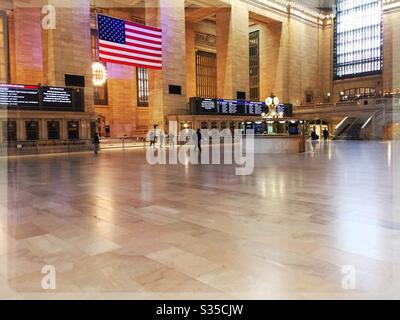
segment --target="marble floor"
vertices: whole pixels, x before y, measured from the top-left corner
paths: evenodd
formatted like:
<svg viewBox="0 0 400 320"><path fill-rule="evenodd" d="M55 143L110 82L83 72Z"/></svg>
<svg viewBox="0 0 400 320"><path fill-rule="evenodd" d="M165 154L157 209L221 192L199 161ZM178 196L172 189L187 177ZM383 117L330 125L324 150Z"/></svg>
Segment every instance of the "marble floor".
<svg viewBox="0 0 400 320"><path fill-rule="evenodd" d="M108 298L113 299L360 299L400 299L400 211L399 190L400 147L397 143L365 142L333 142L313 145L306 154L257 156L254 174L250 176L236 176L234 165L185 165L149 166L143 150L119 151L104 151L97 157L89 153L1 159L0 234L0 299ZM55 290L44 290L42 268L51 265L55 268Z"/></svg>

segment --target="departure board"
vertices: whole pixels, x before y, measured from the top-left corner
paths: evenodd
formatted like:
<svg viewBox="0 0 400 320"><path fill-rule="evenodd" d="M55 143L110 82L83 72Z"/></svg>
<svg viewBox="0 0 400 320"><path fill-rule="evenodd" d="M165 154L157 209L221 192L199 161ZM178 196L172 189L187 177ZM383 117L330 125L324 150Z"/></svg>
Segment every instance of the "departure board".
<svg viewBox="0 0 400 320"><path fill-rule="evenodd" d="M228 100L218 100L219 112L220 114L235 115L245 115L246 113L246 104L244 101Z"/></svg>
<svg viewBox="0 0 400 320"><path fill-rule="evenodd" d="M209 114L214 114L218 112L217 107L216 101L212 99L202 99L200 105L200 113Z"/></svg>
<svg viewBox="0 0 400 320"><path fill-rule="evenodd" d="M48 111L83 112L85 108L84 105L84 89L80 88L71 88L28 85L4 84L0 84L0 108L5 108L11 110L25 110Z"/></svg>
<svg viewBox="0 0 400 320"><path fill-rule="evenodd" d="M0 84L0 106L7 108L39 108L40 103L39 100L39 89L37 86L17 85L12 85Z"/></svg>
<svg viewBox="0 0 400 320"><path fill-rule="evenodd" d="M73 104L72 98L73 94L73 90L68 88L54 87L43 87L42 90L43 103L43 107L48 108L72 108Z"/></svg>
<svg viewBox="0 0 400 320"><path fill-rule="evenodd" d="M261 115L263 112L263 108L266 108L266 104L265 103L257 102L248 102L246 103L247 109L247 113L250 115Z"/></svg>
<svg viewBox="0 0 400 320"><path fill-rule="evenodd" d="M255 102L240 100L216 99L190 98L189 108L192 114L211 114L247 116L260 116L264 112L268 112L268 108L265 102Z"/></svg>

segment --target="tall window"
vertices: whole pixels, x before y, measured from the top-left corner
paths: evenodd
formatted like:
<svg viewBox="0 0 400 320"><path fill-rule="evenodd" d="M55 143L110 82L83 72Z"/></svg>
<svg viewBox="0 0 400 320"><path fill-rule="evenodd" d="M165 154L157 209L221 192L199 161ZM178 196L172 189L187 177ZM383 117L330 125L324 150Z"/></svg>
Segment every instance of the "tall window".
<svg viewBox="0 0 400 320"><path fill-rule="evenodd" d="M198 50L196 53L196 72L197 92L197 96L203 98L217 98L217 54Z"/></svg>
<svg viewBox="0 0 400 320"><path fill-rule="evenodd" d="M381 73L383 68L383 40L382 5L381 0L337 0L337 13L335 21L334 72L335 79L339 79Z"/></svg>
<svg viewBox="0 0 400 320"><path fill-rule="evenodd" d="M260 51L259 44L259 30L254 32L250 33L250 47L249 45L250 53L250 99L256 101L260 101L260 70L259 49Z"/></svg>
<svg viewBox="0 0 400 320"><path fill-rule="evenodd" d="M92 61L99 61L99 51L98 32L96 18L97 20L96 12L93 6L91 9L91 25L92 47ZM94 105L108 105L108 87L107 82L102 86L98 87L94 86ZM107 10L96 8L97 12L107 14Z"/></svg>
<svg viewBox="0 0 400 320"><path fill-rule="evenodd" d="M137 88L138 106L141 107L148 107L149 103L149 96L148 83L149 85L148 76L148 70L144 68L137 68Z"/></svg>
<svg viewBox="0 0 400 320"><path fill-rule="evenodd" d="M8 42L7 35L8 37L7 22L7 16L5 12L4 11L0 11L0 83L7 83L8 81Z"/></svg>
<svg viewBox="0 0 400 320"><path fill-rule="evenodd" d="M94 86L94 101L95 105L108 105L108 87L107 82L102 86ZM98 61L99 53L98 32L98 30L94 29L92 29L92 57L93 61Z"/></svg>

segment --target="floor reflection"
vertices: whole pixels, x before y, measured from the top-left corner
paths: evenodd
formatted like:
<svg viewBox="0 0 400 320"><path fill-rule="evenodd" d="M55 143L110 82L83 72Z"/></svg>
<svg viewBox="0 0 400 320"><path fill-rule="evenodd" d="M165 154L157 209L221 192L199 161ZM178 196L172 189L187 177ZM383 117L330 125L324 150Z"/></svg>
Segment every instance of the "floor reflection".
<svg viewBox="0 0 400 320"><path fill-rule="evenodd" d="M399 188L399 147L398 143L360 142L309 142L306 154L256 156L254 174L250 176L235 176L235 165L173 165L151 166L146 161L145 153L141 150L104 152L98 157L88 154L42 156L10 159L7 166L2 165L3 175L7 169L8 194L0 203L2 207L0 259L0 298L42 297L47 293L42 287L42 268L47 265L54 266L57 272L56 297L109 297L146 299L163 298L228 298L399 298L400 276L400 228L398 192ZM343 288L343 268L351 266L356 272L356 286L353 291Z"/></svg>

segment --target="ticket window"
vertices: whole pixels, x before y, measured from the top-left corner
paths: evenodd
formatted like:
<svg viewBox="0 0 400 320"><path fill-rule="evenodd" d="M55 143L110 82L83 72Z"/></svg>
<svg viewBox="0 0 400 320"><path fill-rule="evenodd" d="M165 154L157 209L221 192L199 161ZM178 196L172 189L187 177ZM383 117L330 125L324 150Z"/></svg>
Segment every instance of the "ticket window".
<svg viewBox="0 0 400 320"><path fill-rule="evenodd" d="M111 137L111 129L110 125L106 125L105 128L105 135L107 138Z"/></svg>
<svg viewBox="0 0 400 320"><path fill-rule="evenodd" d="M37 121L28 121L25 123L26 129L26 140L29 141L35 141L39 140L39 122Z"/></svg>
<svg viewBox="0 0 400 320"><path fill-rule="evenodd" d="M71 140L78 140L79 138L79 122L71 121L69 121L68 124L68 139Z"/></svg>
<svg viewBox="0 0 400 320"><path fill-rule="evenodd" d="M50 121L47 123L48 135L48 140L59 140L60 138L60 122L58 121Z"/></svg>
<svg viewBox="0 0 400 320"><path fill-rule="evenodd" d="M255 124L251 122L247 122L245 125L245 134L247 134L251 132L253 132L254 134L255 130Z"/></svg>
<svg viewBox="0 0 400 320"><path fill-rule="evenodd" d="M180 125L180 131L186 130L193 129L193 125L192 122L181 122Z"/></svg>
<svg viewBox="0 0 400 320"><path fill-rule="evenodd" d="M3 141L6 142L10 142L17 141L17 122L15 121L5 121L7 122L3 122Z"/></svg>
<svg viewBox="0 0 400 320"><path fill-rule="evenodd" d="M206 130L209 129L208 124L208 122L204 121L201 123L201 128L202 130Z"/></svg>

